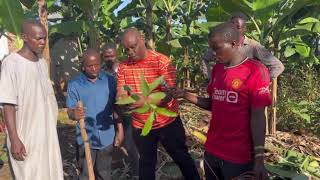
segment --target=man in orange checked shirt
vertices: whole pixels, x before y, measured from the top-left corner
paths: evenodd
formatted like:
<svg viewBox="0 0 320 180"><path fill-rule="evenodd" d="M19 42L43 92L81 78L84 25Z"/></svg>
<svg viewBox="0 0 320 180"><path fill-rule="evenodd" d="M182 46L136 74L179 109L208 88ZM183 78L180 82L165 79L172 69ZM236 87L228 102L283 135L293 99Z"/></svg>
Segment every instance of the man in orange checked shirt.
<svg viewBox="0 0 320 180"><path fill-rule="evenodd" d="M150 113L148 112L144 114L132 113L133 137L140 155L139 164L139 180L155 180L155 168L157 161L157 152L158 142L160 141L168 153L179 167L183 175L186 180L200 180L200 178L193 160L188 152L185 142L186 138L184 128L180 118L178 117L175 118L158 115L156 119L153 123L152 129L147 136L140 136L143 127ZM118 96L124 94L123 87L125 84L132 88L133 93L141 94L140 87L140 77L141 73L144 73L145 78L148 83L152 82L157 78L163 75L168 86L171 87L176 87L176 70L167 56L151 50L147 50L143 36L136 28L129 28L124 33L122 37L122 44L128 56L128 59L119 65L118 74L118 81L117 86ZM178 104L176 100L169 95L168 95L160 102L160 106L164 107L174 112L178 112ZM144 104L144 100L141 95L141 99L129 106L129 109L134 109L140 107ZM155 91L164 91L164 89L159 86Z"/></svg>

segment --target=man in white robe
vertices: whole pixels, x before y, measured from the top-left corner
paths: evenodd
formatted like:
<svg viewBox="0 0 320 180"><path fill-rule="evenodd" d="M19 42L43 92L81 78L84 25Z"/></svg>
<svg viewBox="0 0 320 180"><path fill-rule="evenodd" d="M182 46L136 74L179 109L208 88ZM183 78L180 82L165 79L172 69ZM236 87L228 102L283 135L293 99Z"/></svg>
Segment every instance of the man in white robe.
<svg viewBox="0 0 320 180"><path fill-rule="evenodd" d="M63 173L62 162L57 133L56 129L58 108L51 82L49 78L47 65L44 59L40 58L46 43L46 31L43 25L36 21L24 21L22 29L22 37L24 41L24 45L21 50L8 56L3 60L0 79L0 104L4 111L4 117L7 128L7 145L9 152L9 160L12 168L13 178L17 180L63 180Z"/></svg>

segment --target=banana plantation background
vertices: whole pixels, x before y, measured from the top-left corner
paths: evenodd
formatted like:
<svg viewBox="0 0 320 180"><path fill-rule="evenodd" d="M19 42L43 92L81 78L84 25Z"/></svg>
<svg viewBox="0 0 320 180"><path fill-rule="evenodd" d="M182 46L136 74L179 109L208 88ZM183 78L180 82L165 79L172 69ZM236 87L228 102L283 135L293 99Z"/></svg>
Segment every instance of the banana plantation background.
<svg viewBox="0 0 320 180"><path fill-rule="evenodd" d="M44 55L48 61L51 71L51 77L55 84L57 96L60 101L60 106L63 106L63 100L66 83L72 76L78 73L80 65L79 58L86 47L100 49L104 43L113 42L119 45L120 60L126 58L120 45L120 36L124 29L134 26L144 32L148 48L156 50L170 56L176 66L179 86L192 89L196 92L204 92L207 81L201 70L201 57L208 47L207 36L210 28L218 24L229 20L232 13L240 11L248 15L248 27L247 36L258 41L280 59L286 68L284 72L278 79L277 126L277 130L293 132L300 135L311 135L319 137L320 133L320 15L320 0L314 0L135 0L129 1L110 0L0 0L0 34L8 38L11 51L18 49L23 45L19 36L22 19L39 18L43 23L48 25L48 45Z"/></svg>

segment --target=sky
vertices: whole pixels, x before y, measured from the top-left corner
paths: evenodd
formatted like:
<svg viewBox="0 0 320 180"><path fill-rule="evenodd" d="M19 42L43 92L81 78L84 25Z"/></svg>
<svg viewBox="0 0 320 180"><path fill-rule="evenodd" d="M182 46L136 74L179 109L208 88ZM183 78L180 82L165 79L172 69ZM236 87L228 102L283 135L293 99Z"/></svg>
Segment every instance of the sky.
<svg viewBox="0 0 320 180"><path fill-rule="evenodd" d="M127 4L131 2L131 0L122 0L122 4L116 9L114 13L117 14L118 12L119 11L124 8Z"/></svg>

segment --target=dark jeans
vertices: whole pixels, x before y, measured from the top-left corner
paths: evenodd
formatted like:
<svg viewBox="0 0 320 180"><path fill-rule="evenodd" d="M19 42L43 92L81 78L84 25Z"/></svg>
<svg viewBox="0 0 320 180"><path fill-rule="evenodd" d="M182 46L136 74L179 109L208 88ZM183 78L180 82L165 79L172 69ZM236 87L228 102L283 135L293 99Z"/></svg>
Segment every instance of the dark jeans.
<svg viewBox="0 0 320 180"><path fill-rule="evenodd" d="M248 171L252 171L253 165L252 163L244 164L235 164L221 159L216 157L208 152L204 152L204 165L206 180L231 180L231 179L239 176L244 173Z"/></svg>
<svg viewBox="0 0 320 180"><path fill-rule="evenodd" d="M200 180L198 172L196 168L193 160L188 152L187 146L185 144L186 137L185 135L185 131L180 118L178 117L175 121L168 125L159 129L151 130L147 136L140 136L142 129L133 128L133 136L140 155L139 166L139 180L155 180L155 168L157 161L157 152L158 142L161 142L163 146L168 153L179 167L185 179L186 180Z"/></svg>
<svg viewBox="0 0 320 180"><path fill-rule="evenodd" d="M111 169L112 153L113 147L114 146L110 145L102 149L91 149L91 154L93 166L95 177L96 180L111 180ZM79 180L87 180L89 179L87 166L85 156L85 151L84 147L79 147L78 152L78 160L80 171Z"/></svg>

